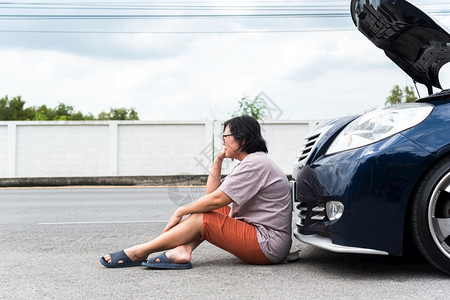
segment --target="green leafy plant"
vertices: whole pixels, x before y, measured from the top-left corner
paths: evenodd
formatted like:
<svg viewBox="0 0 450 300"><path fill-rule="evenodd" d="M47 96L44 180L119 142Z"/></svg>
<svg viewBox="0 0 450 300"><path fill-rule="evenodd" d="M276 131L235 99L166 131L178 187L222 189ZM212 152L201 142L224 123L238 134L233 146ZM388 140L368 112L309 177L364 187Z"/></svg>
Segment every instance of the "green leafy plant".
<svg viewBox="0 0 450 300"><path fill-rule="evenodd" d="M400 85L394 85L394 86L390 92L390 93L385 102L385 105L393 105L403 103L413 102L418 99L416 95L415 96L414 88L411 86L405 86L403 90L398 86Z"/></svg>
<svg viewBox="0 0 450 300"><path fill-rule="evenodd" d="M252 117L258 120L264 120L265 117L267 117L267 106L263 99L261 97L257 96L256 96L252 99L248 96L243 96L239 101L239 109L232 114L232 118L233 117L241 115L247 115Z"/></svg>

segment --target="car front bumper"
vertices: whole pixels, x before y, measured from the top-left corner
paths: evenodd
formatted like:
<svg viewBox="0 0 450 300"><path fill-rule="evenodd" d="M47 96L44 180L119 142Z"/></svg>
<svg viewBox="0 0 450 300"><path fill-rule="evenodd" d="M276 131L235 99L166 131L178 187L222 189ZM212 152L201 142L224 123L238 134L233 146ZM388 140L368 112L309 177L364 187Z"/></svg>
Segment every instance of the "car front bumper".
<svg viewBox="0 0 450 300"><path fill-rule="evenodd" d="M297 162L292 176L295 181L293 195L295 214L298 218L294 235L300 241L333 251L338 252L398 255L403 254L403 236L408 200L423 169L430 163L429 153L412 141L401 134L397 134L389 138L367 146L330 155L324 155L327 143L317 143L318 149L312 149L312 155ZM337 220L330 220L326 211L326 204L329 200L342 203L344 207L343 215Z"/></svg>

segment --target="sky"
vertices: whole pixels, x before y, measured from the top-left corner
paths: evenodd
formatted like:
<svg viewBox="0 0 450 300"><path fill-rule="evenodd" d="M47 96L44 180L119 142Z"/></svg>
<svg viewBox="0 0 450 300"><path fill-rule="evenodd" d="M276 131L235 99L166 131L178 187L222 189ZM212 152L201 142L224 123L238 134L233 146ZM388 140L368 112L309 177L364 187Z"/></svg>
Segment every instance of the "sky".
<svg viewBox="0 0 450 300"><path fill-rule="evenodd" d="M278 110L270 118L282 120L320 120L356 114L384 106L385 100L394 84L402 86L413 84L412 80L356 29L349 14L349 1L272 1L268 0L230 1L72 1L13 1L0 3L0 97L22 97L27 106L45 105L55 108L60 102L73 106L75 110L96 115L111 108L132 107L138 112L140 120L193 120L228 119L238 108L238 100L246 96L252 98L261 94L268 104ZM442 25L450 27L450 4L447 0L409 1L428 13ZM441 84L450 89L450 67L442 70ZM420 86L421 95L426 96L426 89Z"/></svg>

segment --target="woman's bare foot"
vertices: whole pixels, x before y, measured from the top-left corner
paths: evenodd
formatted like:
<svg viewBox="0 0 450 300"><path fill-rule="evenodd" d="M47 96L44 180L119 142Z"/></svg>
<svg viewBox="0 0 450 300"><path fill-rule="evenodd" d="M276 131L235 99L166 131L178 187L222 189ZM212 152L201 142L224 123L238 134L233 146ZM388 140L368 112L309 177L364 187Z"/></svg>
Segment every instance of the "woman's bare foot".
<svg viewBox="0 0 450 300"><path fill-rule="evenodd" d="M167 251L166 254L167 258L173 263L177 263L182 264L189 263L191 260L191 252L189 248L185 246L179 246L175 248ZM158 262L159 258L155 261Z"/></svg>

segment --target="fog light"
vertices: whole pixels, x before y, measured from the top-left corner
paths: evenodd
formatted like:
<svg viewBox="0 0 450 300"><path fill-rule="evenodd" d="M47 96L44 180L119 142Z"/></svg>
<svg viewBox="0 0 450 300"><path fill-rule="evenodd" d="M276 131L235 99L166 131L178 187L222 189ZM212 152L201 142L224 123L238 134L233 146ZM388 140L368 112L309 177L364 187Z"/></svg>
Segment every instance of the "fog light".
<svg viewBox="0 0 450 300"><path fill-rule="evenodd" d="M330 201L326 203L326 212L329 220L332 221L338 220L342 215L344 210L344 205L341 203L337 201Z"/></svg>

